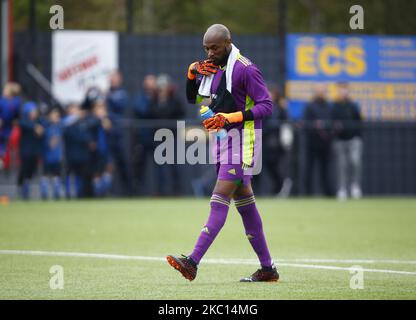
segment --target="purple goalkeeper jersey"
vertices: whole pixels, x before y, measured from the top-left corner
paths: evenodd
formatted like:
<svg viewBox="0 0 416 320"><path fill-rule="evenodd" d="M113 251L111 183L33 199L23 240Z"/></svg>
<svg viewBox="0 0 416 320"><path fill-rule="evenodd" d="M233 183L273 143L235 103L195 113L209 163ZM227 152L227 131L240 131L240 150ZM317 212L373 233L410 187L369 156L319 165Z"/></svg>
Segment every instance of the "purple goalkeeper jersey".
<svg viewBox="0 0 416 320"><path fill-rule="evenodd" d="M236 104L236 111L240 111L251 110L254 116L255 128L261 128L261 119L272 114L272 102L267 88L261 73L257 66L244 57L240 55L236 62L235 61L232 77L232 95ZM217 73L214 76L211 87L211 94L215 94L217 91L223 74L226 70L219 69ZM244 123L237 124L242 128Z"/></svg>
<svg viewBox="0 0 416 320"><path fill-rule="evenodd" d="M273 105L269 93L261 73L257 66L240 54L234 65L232 77L232 83L231 94L235 103L235 112L251 110L254 119L240 123L236 123L231 125L227 128L229 135L228 139L218 140L215 152L217 161L225 164L238 163L246 167L253 167L261 151L261 139L262 119L267 116L271 116ZM211 87L211 96L216 94L225 70L219 69L214 76ZM239 143L238 159L235 157L237 153L232 142L232 129L238 129ZM225 147L221 146L224 141L228 141L226 147L227 152L223 152ZM223 160L226 153L226 160Z"/></svg>

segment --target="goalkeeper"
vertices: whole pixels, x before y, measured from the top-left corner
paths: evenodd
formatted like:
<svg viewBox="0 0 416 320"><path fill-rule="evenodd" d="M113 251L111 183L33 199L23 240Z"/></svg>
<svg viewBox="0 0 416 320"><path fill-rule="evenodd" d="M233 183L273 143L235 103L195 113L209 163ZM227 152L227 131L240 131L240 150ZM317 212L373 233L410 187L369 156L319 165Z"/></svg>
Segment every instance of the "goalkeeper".
<svg viewBox="0 0 416 320"><path fill-rule="evenodd" d="M168 263L180 272L187 279L191 281L196 277L198 264L210 246L225 223L231 199L233 199L236 207L241 216L247 237L259 260L261 267L249 277L239 280L243 282L277 281L279 276L269 252L262 226L262 221L256 206L255 199L251 185L252 170L259 152L256 147L259 139L257 135L262 125L262 118L272 114L272 103L266 86L259 70L252 62L240 54L239 50L232 44L230 32L224 25L214 24L207 29L203 39L203 45L208 57L205 61L194 62L189 66L186 92L189 102L194 103L201 97L207 97L211 98L210 108L215 112L215 116L203 121L205 129L218 131L223 128L239 132L240 142L238 154L240 161L217 161L217 181L213 191L210 203L211 210L207 221L200 234L193 251L189 256L176 257L171 255L167 256ZM229 143L225 153L235 155L234 146Z"/></svg>

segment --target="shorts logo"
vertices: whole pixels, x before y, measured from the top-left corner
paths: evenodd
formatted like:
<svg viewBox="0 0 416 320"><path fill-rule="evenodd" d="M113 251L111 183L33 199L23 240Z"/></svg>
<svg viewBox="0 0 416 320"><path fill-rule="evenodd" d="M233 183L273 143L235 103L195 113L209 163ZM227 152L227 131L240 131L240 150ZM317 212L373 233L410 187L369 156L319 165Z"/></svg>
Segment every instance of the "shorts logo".
<svg viewBox="0 0 416 320"><path fill-rule="evenodd" d="M249 234L247 234L248 241L249 240L251 240L255 237Z"/></svg>
<svg viewBox="0 0 416 320"><path fill-rule="evenodd" d="M201 231L202 232L209 234L210 234L208 227L205 226Z"/></svg>
<svg viewBox="0 0 416 320"><path fill-rule="evenodd" d="M236 170L233 168L227 171L227 172L233 175L236 175Z"/></svg>

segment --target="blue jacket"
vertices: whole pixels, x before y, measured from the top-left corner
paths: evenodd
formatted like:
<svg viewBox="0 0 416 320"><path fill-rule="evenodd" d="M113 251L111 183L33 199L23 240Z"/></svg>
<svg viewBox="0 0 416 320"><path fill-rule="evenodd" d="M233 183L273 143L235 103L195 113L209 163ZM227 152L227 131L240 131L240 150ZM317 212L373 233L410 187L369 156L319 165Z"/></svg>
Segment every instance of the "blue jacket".
<svg viewBox="0 0 416 320"><path fill-rule="evenodd" d="M62 160L63 148L63 144L62 129L61 124L53 124L49 122L46 125L45 135L44 154L44 163L60 163ZM58 142L55 144L55 140Z"/></svg>
<svg viewBox="0 0 416 320"><path fill-rule="evenodd" d="M88 125L90 133L93 139L96 144L96 152L101 156L107 156L109 152L109 142L113 137L110 129L110 132L106 132L103 127L100 119L95 116L91 115L88 119L89 125ZM119 144L122 142L118 139L118 140L114 141L115 144Z"/></svg>
<svg viewBox="0 0 416 320"><path fill-rule="evenodd" d="M19 124L21 132L20 145L20 153L21 157L41 157L43 153L44 141L44 133L41 137L37 135L34 130L36 125L40 125L45 126L39 118L33 121L28 118L24 116L20 121Z"/></svg>
<svg viewBox="0 0 416 320"><path fill-rule="evenodd" d="M119 116L125 115L126 112L128 108L129 100L127 91L122 88L110 88L110 90L107 96L107 103L109 111L112 114L121 115Z"/></svg>
<svg viewBox="0 0 416 320"><path fill-rule="evenodd" d="M83 119L74 119L74 121L67 121L69 117L64 120L63 136L65 145L65 156L68 164L84 164L88 162L90 158L90 152L89 145L93 140L90 133L88 129L88 123Z"/></svg>
<svg viewBox="0 0 416 320"><path fill-rule="evenodd" d="M140 119L149 119L153 118L152 110L155 104L155 98L151 96L145 92L142 92L135 96L133 107L133 110L135 118ZM136 134L139 140L139 143L148 147L153 146L154 142L153 143L154 130L153 128L139 127L136 130Z"/></svg>
<svg viewBox="0 0 416 320"><path fill-rule="evenodd" d="M326 148L330 146L330 142L332 138L332 128L331 111L331 107L329 103L325 100L321 99L315 99L310 102L306 104L303 117L306 136L306 141L310 147L317 148ZM317 127L317 122L318 120L321 126Z"/></svg>
<svg viewBox="0 0 416 320"><path fill-rule="evenodd" d="M18 118L21 105L22 101L20 97L16 97L9 99L2 97L0 99L0 118L2 121L2 125L0 128L0 137L8 138L12 130L13 125L13 121Z"/></svg>

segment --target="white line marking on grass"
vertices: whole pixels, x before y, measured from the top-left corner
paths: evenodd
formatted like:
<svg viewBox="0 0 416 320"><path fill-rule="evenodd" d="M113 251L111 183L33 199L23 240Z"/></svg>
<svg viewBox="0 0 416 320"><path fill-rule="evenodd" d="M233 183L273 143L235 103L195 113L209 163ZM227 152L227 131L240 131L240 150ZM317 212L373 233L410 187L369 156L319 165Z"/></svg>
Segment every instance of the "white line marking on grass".
<svg viewBox="0 0 416 320"><path fill-rule="evenodd" d="M350 267L342 267L330 266L318 265L298 264L293 264L281 263L277 265L304 268L318 269L337 270L342 270L351 271ZM383 273L397 274L408 275L416 275L416 272L404 271L391 270L383 269L376 269L362 268L362 271L366 272Z"/></svg>
<svg viewBox="0 0 416 320"><path fill-rule="evenodd" d="M145 260L160 261L164 261L167 259L160 257L138 256L134 256L111 254L90 253L70 252L65 252L43 251L21 250L0 250L0 254L9 255L7 254L14 255L21 255L44 256L51 256L74 257L97 258L103 259L122 260Z"/></svg>
<svg viewBox="0 0 416 320"><path fill-rule="evenodd" d="M275 260L281 264L281 262L288 263L326 263L359 264L402 264L407 265L416 264L416 260L397 260L375 259L319 259L301 258L303 259L297 258L299 259L277 259ZM252 263L257 263L257 260L251 259L231 259L235 261L240 261L243 263L247 261L254 262Z"/></svg>
<svg viewBox="0 0 416 320"><path fill-rule="evenodd" d="M279 261L287 262L310 263L349 263L353 264L357 263L366 264L377 264L375 263L382 264L416 264L416 260L400 260L378 259L313 259L303 258L301 259L280 259Z"/></svg>
<svg viewBox="0 0 416 320"><path fill-rule="evenodd" d="M139 256L135 256L111 254L91 253L67 252L42 251L24 250L0 250L0 254L7 255L20 255L66 257L74 257L93 258L117 260L128 260L151 261L165 261L165 258L161 257ZM285 260L278 260L277 266L313 269L336 270L350 271L350 267L343 267L320 265L280 262ZM258 265L258 261L247 259L204 259L203 262L209 264L233 264ZM367 272L412 275L416 275L416 272L381 269L374 269L364 268L363 271ZM366 261L370 263L369 261L376 263L382 261L399 261L401 260L336 260L330 259L326 260L310 259L303 259L308 261L331 262L345 262L352 263ZM302 260L301 258L296 261Z"/></svg>

